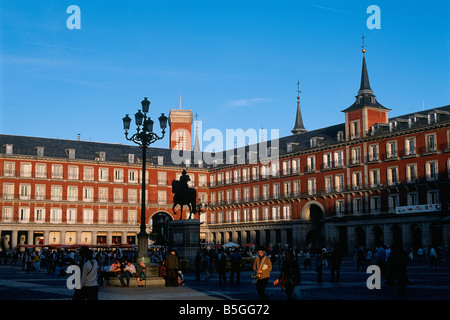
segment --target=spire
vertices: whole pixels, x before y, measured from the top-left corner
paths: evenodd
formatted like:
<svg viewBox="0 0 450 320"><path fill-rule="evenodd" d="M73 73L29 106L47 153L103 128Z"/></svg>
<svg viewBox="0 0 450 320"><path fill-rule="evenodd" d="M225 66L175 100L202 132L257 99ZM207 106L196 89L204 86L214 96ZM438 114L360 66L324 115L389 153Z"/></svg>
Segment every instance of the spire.
<svg viewBox="0 0 450 320"><path fill-rule="evenodd" d="M297 109L296 114L295 125L293 129L290 131L294 134L297 134L302 133L307 131L304 126L303 123L300 106L300 95L301 91L299 89L299 79L297 82L297 93L298 91L297 100Z"/></svg>
<svg viewBox="0 0 450 320"><path fill-rule="evenodd" d="M373 92L370 86L370 84L367 69L365 57L365 53L366 51L364 41L365 37L363 34L362 38L363 42L361 48L362 46L363 59L361 77L361 81L360 88L358 92L358 94L362 94L367 93L373 94Z"/></svg>
<svg viewBox="0 0 450 320"><path fill-rule="evenodd" d="M365 107L372 107L389 110L391 109L386 108L377 101L376 97L373 93L373 91L370 86L369 78L367 68L365 57L366 51L364 41L365 37L363 34L362 38L363 42L361 48L362 46L363 59L362 64L361 79L360 88L357 95L355 97L355 102L351 106L344 110L341 111L346 112Z"/></svg>
<svg viewBox="0 0 450 320"><path fill-rule="evenodd" d="M194 145L193 150L194 148L194 153L201 153L200 142L199 144L198 129L198 125L196 122L195 136L194 141ZM197 113L196 116L197 118Z"/></svg>

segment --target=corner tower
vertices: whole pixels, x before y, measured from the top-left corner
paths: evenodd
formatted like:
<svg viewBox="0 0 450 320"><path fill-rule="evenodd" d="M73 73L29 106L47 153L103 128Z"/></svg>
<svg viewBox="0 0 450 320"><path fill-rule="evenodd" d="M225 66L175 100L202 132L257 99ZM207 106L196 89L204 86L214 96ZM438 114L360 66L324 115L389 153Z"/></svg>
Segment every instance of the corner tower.
<svg viewBox="0 0 450 320"><path fill-rule="evenodd" d="M388 113L390 110L379 103L374 95L370 85L365 56L366 49L364 47L364 36L362 36L363 41L362 50L363 56L360 87L357 95L355 96L356 100L351 106L344 110L341 111L345 113L345 132L347 141L365 137L372 126L377 123L388 123Z"/></svg>
<svg viewBox="0 0 450 320"><path fill-rule="evenodd" d="M175 109L171 109L169 116L170 136L170 149L179 150L184 150L191 151L192 147L191 128L193 119L192 110Z"/></svg>

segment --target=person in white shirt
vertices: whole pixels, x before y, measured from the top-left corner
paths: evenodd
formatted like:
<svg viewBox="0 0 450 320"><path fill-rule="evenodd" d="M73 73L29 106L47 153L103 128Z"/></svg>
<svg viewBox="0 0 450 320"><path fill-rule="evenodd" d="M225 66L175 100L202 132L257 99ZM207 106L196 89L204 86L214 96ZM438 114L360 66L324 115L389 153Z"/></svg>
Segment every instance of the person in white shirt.
<svg viewBox="0 0 450 320"><path fill-rule="evenodd" d="M128 261L124 269L124 271L120 276L119 278L122 286L125 286L125 283L123 279L125 276L127 280L126 286L129 287L130 277L133 277L136 272L135 266L129 261Z"/></svg>

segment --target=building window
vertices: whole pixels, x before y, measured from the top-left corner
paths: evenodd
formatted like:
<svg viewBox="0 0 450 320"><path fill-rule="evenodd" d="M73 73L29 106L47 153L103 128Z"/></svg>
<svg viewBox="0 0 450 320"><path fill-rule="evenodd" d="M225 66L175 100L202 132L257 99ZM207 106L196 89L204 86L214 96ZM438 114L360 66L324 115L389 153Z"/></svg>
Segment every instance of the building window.
<svg viewBox="0 0 450 320"><path fill-rule="evenodd" d="M427 192L427 203L430 204L439 204L439 191L437 190L431 190Z"/></svg>
<svg viewBox="0 0 450 320"><path fill-rule="evenodd" d="M227 223L231 223L231 218L232 218L231 214L232 214L231 210L227 210L229 211L226 211L226 220L225 222Z"/></svg>
<svg viewBox="0 0 450 320"><path fill-rule="evenodd" d="M86 224L92 224L93 222L93 210L91 209L83 209L83 223Z"/></svg>
<svg viewBox="0 0 450 320"><path fill-rule="evenodd" d="M419 204L418 197L418 193L416 192L412 192L407 194L407 206L414 206Z"/></svg>
<svg viewBox="0 0 450 320"><path fill-rule="evenodd" d="M123 221L123 211L121 210L115 209L113 212L113 223L116 224L121 224Z"/></svg>
<svg viewBox="0 0 450 320"><path fill-rule="evenodd" d="M86 202L93 202L93 188L91 187L84 187L83 190L83 201Z"/></svg>
<svg viewBox="0 0 450 320"><path fill-rule="evenodd" d="M357 198L353 199L353 214L358 215L362 213L362 198Z"/></svg>
<svg viewBox="0 0 450 320"><path fill-rule="evenodd" d="M128 183L138 183L139 181L139 174L137 170L129 170L128 173ZM158 176L158 180L159 182L159 178Z"/></svg>
<svg viewBox="0 0 450 320"><path fill-rule="evenodd" d="M293 159L292 162L292 173L295 174L299 173L300 164L299 163L299 159Z"/></svg>
<svg viewBox="0 0 450 320"><path fill-rule="evenodd" d="M108 222L108 210L106 209L99 209L98 214L98 223L101 224L107 224Z"/></svg>
<svg viewBox="0 0 450 320"><path fill-rule="evenodd" d="M121 169L114 169L114 182L123 182L123 170Z"/></svg>
<svg viewBox="0 0 450 320"><path fill-rule="evenodd" d="M278 199L280 195L280 187L279 183L275 183L274 185L273 183L273 194L272 198Z"/></svg>
<svg viewBox="0 0 450 320"><path fill-rule="evenodd" d="M435 152L437 151L436 144L436 134L427 134L425 137L425 146L426 152Z"/></svg>
<svg viewBox="0 0 450 320"><path fill-rule="evenodd" d="M340 174L335 176L335 191L338 192L342 192L344 189L344 174Z"/></svg>
<svg viewBox="0 0 450 320"><path fill-rule="evenodd" d="M333 192L333 185L332 176L326 176L325 179L325 191L326 193L330 193Z"/></svg>
<svg viewBox="0 0 450 320"><path fill-rule="evenodd" d="M158 203L159 205L163 205L167 204L167 195L166 191L162 190L158 190Z"/></svg>
<svg viewBox="0 0 450 320"><path fill-rule="evenodd" d="M62 221L62 209L60 208L52 208L50 211L50 223L61 223Z"/></svg>
<svg viewBox="0 0 450 320"><path fill-rule="evenodd" d="M20 200L30 200L31 198L31 185L27 184L20 184Z"/></svg>
<svg viewBox="0 0 450 320"><path fill-rule="evenodd" d="M250 200L250 189L251 188L248 187L244 188L243 199L244 202L249 202Z"/></svg>
<svg viewBox="0 0 450 320"><path fill-rule="evenodd" d="M233 173L233 181L234 183L238 183L242 182L240 180L240 170L234 170Z"/></svg>
<svg viewBox="0 0 450 320"><path fill-rule="evenodd" d="M426 177L427 181L434 181L438 179L438 161L436 160L434 161L427 161L425 165L425 169Z"/></svg>
<svg viewBox="0 0 450 320"><path fill-rule="evenodd" d="M257 186L253 186L253 198L251 198L255 201L259 200L259 187Z"/></svg>
<svg viewBox="0 0 450 320"><path fill-rule="evenodd" d="M358 146L357 148L353 148L351 151L351 164L355 165L356 164L360 164L361 162L361 150Z"/></svg>
<svg viewBox="0 0 450 320"><path fill-rule="evenodd" d="M292 218L291 209L291 205L287 205L283 206L283 219L286 220L291 220Z"/></svg>
<svg viewBox="0 0 450 320"><path fill-rule="evenodd" d="M389 213L395 213L397 208L399 204L399 196L398 194L388 195L388 205Z"/></svg>
<svg viewBox="0 0 450 320"><path fill-rule="evenodd" d="M4 176L7 177L14 177L15 175L15 163L13 162L5 162L4 165Z"/></svg>
<svg viewBox="0 0 450 320"><path fill-rule="evenodd" d="M413 137L411 138L409 138L405 139L405 156L411 156L416 154L415 138Z"/></svg>
<svg viewBox="0 0 450 320"><path fill-rule="evenodd" d="M12 222L13 218L13 208L11 207L3 207L2 216L2 221L5 222Z"/></svg>
<svg viewBox="0 0 450 320"><path fill-rule="evenodd" d="M117 203L122 203L123 201L123 189L121 188L114 188L114 202Z"/></svg>
<svg viewBox="0 0 450 320"><path fill-rule="evenodd" d="M279 206L275 206L273 207L272 208L272 220L279 220L280 218L280 208Z"/></svg>
<svg viewBox="0 0 450 320"><path fill-rule="evenodd" d="M45 200L45 194L46 186L44 185L35 185L35 200Z"/></svg>
<svg viewBox="0 0 450 320"><path fill-rule="evenodd" d="M337 200L335 204L335 211L337 216L339 217L344 215L345 211L345 201L343 200Z"/></svg>
<svg viewBox="0 0 450 320"><path fill-rule="evenodd" d="M98 188L98 192L99 202L108 202L108 188Z"/></svg>
<svg viewBox="0 0 450 320"><path fill-rule="evenodd" d="M57 165L53 164L52 167L52 178L55 179L62 179L63 177L63 169L62 165Z"/></svg>
<svg viewBox="0 0 450 320"><path fill-rule="evenodd" d="M379 196L375 196L370 198L370 209L372 214L375 214L380 213L381 207L381 200Z"/></svg>
<svg viewBox="0 0 450 320"><path fill-rule="evenodd" d="M301 191L300 186L300 182L299 180L295 180L294 182L293 180L293 196L300 196Z"/></svg>
<svg viewBox="0 0 450 320"><path fill-rule="evenodd" d="M35 223L44 223L45 221L45 208L35 208L35 215L34 217Z"/></svg>
<svg viewBox="0 0 450 320"><path fill-rule="evenodd" d="M51 189L51 200L54 201L62 201L62 187L60 186L52 186Z"/></svg>
<svg viewBox="0 0 450 320"><path fill-rule="evenodd" d="M286 182L284 182L283 187L284 198L285 197L290 197L291 195L291 182L289 181Z"/></svg>
<svg viewBox="0 0 450 320"><path fill-rule="evenodd" d="M46 169L46 165L44 164L36 164L35 169L35 177L38 178L47 178Z"/></svg>
<svg viewBox="0 0 450 320"><path fill-rule="evenodd" d="M331 153L325 153L323 156L323 169L330 169L332 166L332 160Z"/></svg>
<svg viewBox="0 0 450 320"><path fill-rule="evenodd" d="M361 189L362 185L361 174L361 172L354 172L352 175L352 186L353 190L357 190Z"/></svg>
<svg viewBox="0 0 450 320"><path fill-rule="evenodd" d="M263 210L263 220L267 220L265 221L269 220L269 207L264 207Z"/></svg>
<svg viewBox="0 0 450 320"><path fill-rule="evenodd" d="M240 210L234 210L233 213L233 222L235 223L239 223L240 221Z"/></svg>
<svg viewBox="0 0 450 320"><path fill-rule="evenodd" d="M386 158L389 159L393 159L397 158L397 142L395 141L389 141L391 142L387 142L386 147Z"/></svg>
<svg viewBox="0 0 450 320"><path fill-rule="evenodd" d="M252 208L252 221L256 222L257 221L259 220L259 212L258 208Z"/></svg>
<svg viewBox="0 0 450 320"><path fill-rule="evenodd" d="M371 144L373 145L369 145L368 156L368 161L378 161L379 159L379 148L378 144Z"/></svg>
<svg viewBox="0 0 450 320"><path fill-rule="evenodd" d="M282 165L282 169L283 175L289 175L291 172L290 165L290 161L283 161Z"/></svg>
<svg viewBox="0 0 450 320"><path fill-rule="evenodd" d="M3 187L3 199L9 200L14 199L14 184L7 184L5 183Z"/></svg>
<svg viewBox="0 0 450 320"><path fill-rule="evenodd" d="M28 178L32 176L31 164L29 163L21 163L20 167L20 177L27 178Z"/></svg>
<svg viewBox="0 0 450 320"><path fill-rule="evenodd" d="M387 181L389 186L393 186L397 185L399 181L398 178L398 167L389 167L387 170Z"/></svg>
<svg viewBox="0 0 450 320"><path fill-rule="evenodd" d="M70 202L77 201L78 201L78 187L74 186L69 186L68 188L67 197L67 201L72 201Z"/></svg>
<svg viewBox="0 0 450 320"><path fill-rule="evenodd" d="M360 138L360 129L359 120L355 121L352 121L350 124L350 139L352 140Z"/></svg>
<svg viewBox="0 0 450 320"><path fill-rule="evenodd" d="M79 168L76 166L69 166L68 169L68 179L73 180L78 180L79 178Z"/></svg>
<svg viewBox="0 0 450 320"><path fill-rule="evenodd" d="M380 170L378 169L373 169L369 171L369 179L370 187L374 188L380 186Z"/></svg>
<svg viewBox="0 0 450 320"><path fill-rule="evenodd" d="M408 183L412 183L416 182L417 176L417 164L413 163L415 164L407 164L406 167L406 180Z"/></svg>
<svg viewBox="0 0 450 320"><path fill-rule="evenodd" d="M311 178L309 179L308 180L308 195L314 195L316 192L316 183L315 178Z"/></svg>
<svg viewBox="0 0 450 320"><path fill-rule="evenodd" d="M99 168L99 181L104 182L108 181L108 169L106 168Z"/></svg>
<svg viewBox="0 0 450 320"><path fill-rule="evenodd" d="M307 167L306 171L308 172L312 172L315 171L315 156L308 156L307 159Z"/></svg>
<svg viewBox="0 0 450 320"><path fill-rule="evenodd" d="M249 222L250 220L250 215L249 217L250 211L250 209L243 209L243 222Z"/></svg>
<svg viewBox="0 0 450 320"><path fill-rule="evenodd" d="M262 196L263 200L265 200L269 199L269 185L263 185L263 189L262 192L263 192Z"/></svg>
<svg viewBox="0 0 450 320"><path fill-rule="evenodd" d="M128 213L128 224L137 224L137 211L135 210L129 210Z"/></svg>
<svg viewBox="0 0 450 320"><path fill-rule="evenodd" d="M67 223L72 224L76 223L77 219L77 209L73 208L69 208L68 210L67 208L66 215L67 215L66 218Z"/></svg>
<svg viewBox="0 0 450 320"><path fill-rule="evenodd" d="M234 197L235 203L239 203L241 200L241 189L235 189Z"/></svg>
<svg viewBox="0 0 450 320"><path fill-rule="evenodd" d="M137 198L137 194L138 194L136 189L128 189L128 202L131 203L137 203L138 199Z"/></svg>
<svg viewBox="0 0 450 320"><path fill-rule="evenodd" d="M20 207L19 210L19 223L29 223L30 213L30 208L24 207Z"/></svg>

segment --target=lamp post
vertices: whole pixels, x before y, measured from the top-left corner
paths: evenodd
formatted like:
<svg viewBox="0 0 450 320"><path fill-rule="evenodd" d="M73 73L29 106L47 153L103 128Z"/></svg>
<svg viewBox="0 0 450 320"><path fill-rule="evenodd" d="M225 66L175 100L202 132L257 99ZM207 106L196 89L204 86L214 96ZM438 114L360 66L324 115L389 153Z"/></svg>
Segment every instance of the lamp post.
<svg viewBox="0 0 450 320"><path fill-rule="evenodd" d="M122 119L126 139L135 143L141 147L142 151L142 185L141 208L141 214L140 231L138 235L138 259L144 261L147 265L150 261L148 253L148 235L146 231L145 204L146 206L145 194L146 159L146 151L149 146L156 141L161 139L164 137L168 119L163 112L159 118L158 118L163 135L159 136L153 132L153 126L154 122L151 118L146 116L149 110L150 102L146 96L141 103L142 106L142 110L139 109L135 116L136 132L130 137L128 137L128 130L130 129L131 119L128 114Z"/></svg>

